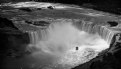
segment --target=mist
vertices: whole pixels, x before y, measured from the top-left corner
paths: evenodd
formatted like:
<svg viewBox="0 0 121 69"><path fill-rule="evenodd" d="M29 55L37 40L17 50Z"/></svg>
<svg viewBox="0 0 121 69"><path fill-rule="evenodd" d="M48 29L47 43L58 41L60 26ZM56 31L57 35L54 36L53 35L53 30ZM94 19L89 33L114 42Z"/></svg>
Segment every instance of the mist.
<svg viewBox="0 0 121 69"><path fill-rule="evenodd" d="M77 29L76 26L74 26L72 22L65 22L61 21L63 22L58 22L50 24L50 25L45 31L44 29L44 33L41 33L42 37L35 45L31 45L30 47L32 47L36 48L36 51L33 52L32 56L38 59L41 59L41 57L37 57L42 55L40 54L47 55L44 57L48 57L55 58L50 62L54 63L55 62L59 64L64 64L62 65L67 64L72 65L79 64L83 63L80 57L83 57L85 61L85 58L82 56L85 56L89 54L91 54L86 50L88 49L89 49L95 52L95 53L100 52L105 49L109 47L109 46L106 41L102 39L99 35L95 34L91 34L87 33L82 30ZM98 54L93 54L91 58L93 58ZM76 47L80 48L78 49L80 50L76 50ZM83 52L85 51L85 49L88 53Z"/></svg>

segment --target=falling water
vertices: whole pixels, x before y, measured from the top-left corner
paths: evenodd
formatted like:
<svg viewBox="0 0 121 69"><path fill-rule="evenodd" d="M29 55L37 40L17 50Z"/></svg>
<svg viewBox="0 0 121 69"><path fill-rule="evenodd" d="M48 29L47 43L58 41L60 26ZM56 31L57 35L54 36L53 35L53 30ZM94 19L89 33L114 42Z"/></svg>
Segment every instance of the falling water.
<svg viewBox="0 0 121 69"><path fill-rule="evenodd" d="M49 54L50 56L54 56L56 58L55 61L52 62L56 64L54 65L60 64L58 65L62 65L62 67L68 67L66 66L73 67L83 63L87 62L98 55L97 54L96 52L99 52L109 47L109 44L105 41L110 41L108 40L112 37L107 37L112 33L108 32L105 32L109 30L104 31L100 30L101 27L98 27L95 25L83 23L80 24L76 23L78 24L74 24L81 28L78 28L71 22L62 20L62 22L57 22L50 24L48 28L43 30L41 30L41 29L37 31L29 32L29 33L31 40L31 46L36 48L42 51L36 51L34 52L33 57L36 57L41 54L38 53L44 52L45 54ZM96 32L99 33L99 30L103 32L103 34L101 34L97 35ZM88 51L87 48L90 50L94 51L92 52ZM102 35L104 38L103 40L101 36L98 35ZM78 50L76 50L76 47L78 47ZM92 55L88 56L86 56L90 54ZM98 29L96 29L97 27ZM95 33L94 31L95 29Z"/></svg>
<svg viewBox="0 0 121 69"><path fill-rule="evenodd" d="M114 34L115 33L104 26L93 24L95 23L90 22L86 23L88 22L82 20L81 22L77 22L77 23L73 25L77 25L75 26L77 27L83 31L87 32L91 34L97 34L101 36L106 42L107 40L107 42L109 45Z"/></svg>

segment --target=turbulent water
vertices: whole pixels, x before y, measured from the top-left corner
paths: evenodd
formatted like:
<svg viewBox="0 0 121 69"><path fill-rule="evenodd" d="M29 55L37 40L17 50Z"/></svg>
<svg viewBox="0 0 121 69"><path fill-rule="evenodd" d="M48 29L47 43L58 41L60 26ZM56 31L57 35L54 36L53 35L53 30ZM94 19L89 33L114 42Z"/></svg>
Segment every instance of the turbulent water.
<svg viewBox="0 0 121 69"><path fill-rule="evenodd" d="M79 30L76 26L75 27L71 21L63 21L61 22L57 22L50 24L50 25L47 29L43 30L40 30L35 32L35 31L30 33L31 40L31 44L29 45L30 49L32 47L36 48L37 51L34 51L32 55L34 57L41 60L41 56L39 59L38 57L42 54L40 53L44 53L46 55L48 54L51 58L55 58L51 61L52 63L50 64L54 64L52 65L56 66L60 65L65 68L71 67L69 68L73 67L78 66L76 65L82 64L89 61L90 60L97 56L98 52L100 52L105 49L109 47L109 44L103 39L98 35L96 34L90 34L87 32L83 30ZM47 60L49 60L47 59L49 58L45 59L42 61ZM76 47L78 47L78 50L76 50Z"/></svg>

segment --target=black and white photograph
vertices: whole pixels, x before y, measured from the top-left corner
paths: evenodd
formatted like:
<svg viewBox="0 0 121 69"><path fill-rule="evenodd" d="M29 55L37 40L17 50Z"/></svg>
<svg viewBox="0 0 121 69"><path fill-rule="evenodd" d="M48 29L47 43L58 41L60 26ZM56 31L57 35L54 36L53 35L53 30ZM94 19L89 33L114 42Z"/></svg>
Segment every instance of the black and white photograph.
<svg viewBox="0 0 121 69"><path fill-rule="evenodd" d="M119 0L0 0L0 69L121 69L121 1Z"/></svg>

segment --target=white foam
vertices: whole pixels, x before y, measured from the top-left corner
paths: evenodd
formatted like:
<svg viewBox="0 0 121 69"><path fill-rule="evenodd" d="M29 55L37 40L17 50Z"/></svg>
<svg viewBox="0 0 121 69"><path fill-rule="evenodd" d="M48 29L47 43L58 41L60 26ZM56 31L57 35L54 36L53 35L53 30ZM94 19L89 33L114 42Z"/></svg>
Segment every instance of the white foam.
<svg viewBox="0 0 121 69"><path fill-rule="evenodd" d="M55 23L51 24L47 30L46 29L47 33L46 34L47 38L42 38L45 40L41 40L35 45L33 46L37 48L37 49L41 49L44 52L48 54L52 55L58 58L59 60L57 62L58 64L67 65L67 64L73 66L84 63L90 60L96 56L96 54L94 54L90 55L91 57L87 60L86 56L85 58L84 56L88 55L91 53L87 51L84 49L89 48L96 52L100 52L105 49L109 47L109 46L106 41L105 41L98 35L93 34L89 34L83 31L81 31L74 27L71 22L67 22L61 21L63 22ZM75 48L76 47L78 46L79 48L78 52ZM87 53L84 55L83 55L86 51ZM40 51L36 52L39 53L39 52ZM38 54L34 55L35 56ZM43 35L45 35L44 33ZM92 55L94 55L93 57Z"/></svg>

